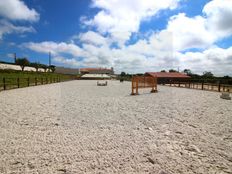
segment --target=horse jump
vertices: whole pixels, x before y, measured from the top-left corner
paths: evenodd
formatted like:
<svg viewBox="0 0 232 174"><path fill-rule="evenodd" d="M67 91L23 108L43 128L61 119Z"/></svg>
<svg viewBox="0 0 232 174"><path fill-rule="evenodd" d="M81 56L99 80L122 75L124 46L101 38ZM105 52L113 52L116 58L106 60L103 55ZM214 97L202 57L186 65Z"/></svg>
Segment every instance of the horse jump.
<svg viewBox="0 0 232 174"><path fill-rule="evenodd" d="M131 95L137 95L139 94L138 91L139 88L152 88L151 91L151 93L153 93L157 92L157 78L148 76L133 76L132 79L132 90Z"/></svg>

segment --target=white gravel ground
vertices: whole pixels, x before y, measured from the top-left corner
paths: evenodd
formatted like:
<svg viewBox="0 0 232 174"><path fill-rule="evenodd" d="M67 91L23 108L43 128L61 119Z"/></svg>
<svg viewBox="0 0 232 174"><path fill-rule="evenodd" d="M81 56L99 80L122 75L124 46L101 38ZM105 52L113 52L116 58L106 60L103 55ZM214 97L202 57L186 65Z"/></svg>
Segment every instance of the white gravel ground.
<svg viewBox="0 0 232 174"><path fill-rule="evenodd" d="M180 88L158 86L159 93L151 94L146 89L138 96L130 96L130 82L109 81L107 87L100 87L96 85L97 81L72 81L68 82L19 89L0 92L0 173L23 174L54 174L64 173L68 174L95 173L141 173L164 174L232 174L232 101L220 99L220 93Z"/></svg>

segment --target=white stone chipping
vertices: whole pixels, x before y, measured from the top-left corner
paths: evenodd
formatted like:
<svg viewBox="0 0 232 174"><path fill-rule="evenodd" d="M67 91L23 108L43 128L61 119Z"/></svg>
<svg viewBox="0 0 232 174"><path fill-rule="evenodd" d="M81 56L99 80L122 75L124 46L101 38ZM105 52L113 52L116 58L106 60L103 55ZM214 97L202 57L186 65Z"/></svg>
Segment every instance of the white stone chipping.
<svg viewBox="0 0 232 174"><path fill-rule="evenodd" d="M132 174L136 173L173 174L211 174L216 173L225 174L232 173L232 100L220 100L219 93L181 88L158 86L159 93L150 94L150 89L139 91L140 95L131 97L131 83L127 82L123 83L116 81L108 81L108 86L100 87L96 85L97 81L80 80L12 90L0 92L0 173L7 174L30 174L34 173L49 174L69 173L73 174L96 173L125 173Z"/></svg>

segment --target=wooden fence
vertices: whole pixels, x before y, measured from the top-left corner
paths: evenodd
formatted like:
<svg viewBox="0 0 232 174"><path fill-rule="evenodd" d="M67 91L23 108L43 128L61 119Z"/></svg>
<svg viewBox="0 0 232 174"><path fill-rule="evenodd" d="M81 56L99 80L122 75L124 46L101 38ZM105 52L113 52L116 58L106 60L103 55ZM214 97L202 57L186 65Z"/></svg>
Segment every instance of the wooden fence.
<svg viewBox="0 0 232 174"><path fill-rule="evenodd" d="M55 83L63 81L67 81L67 79L62 79L59 77L53 78L55 77L47 77L45 78L4 78L0 79L0 91L3 90L5 90L19 88L33 86L48 84Z"/></svg>
<svg viewBox="0 0 232 174"><path fill-rule="evenodd" d="M172 82L167 82L162 84L165 85L176 87L188 88L193 89L206 90L210 91L225 92L232 92L232 85L217 83L212 83L198 82L194 82L188 81L190 82L170 81Z"/></svg>

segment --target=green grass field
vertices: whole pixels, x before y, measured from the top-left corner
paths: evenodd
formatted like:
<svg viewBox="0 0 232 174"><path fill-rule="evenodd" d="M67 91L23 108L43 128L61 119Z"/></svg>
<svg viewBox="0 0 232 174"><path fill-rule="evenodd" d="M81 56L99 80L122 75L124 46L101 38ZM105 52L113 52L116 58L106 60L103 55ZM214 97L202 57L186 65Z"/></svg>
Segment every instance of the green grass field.
<svg viewBox="0 0 232 174"><path fill-rule="evenodd" d="M31 86L40 85L44 84L53 83L57 82L70 80L75 78L75 76L66 75L53 73L33 72L27 72L8 70L0 70L0 90L9 89L21 87Z"/></svg>

